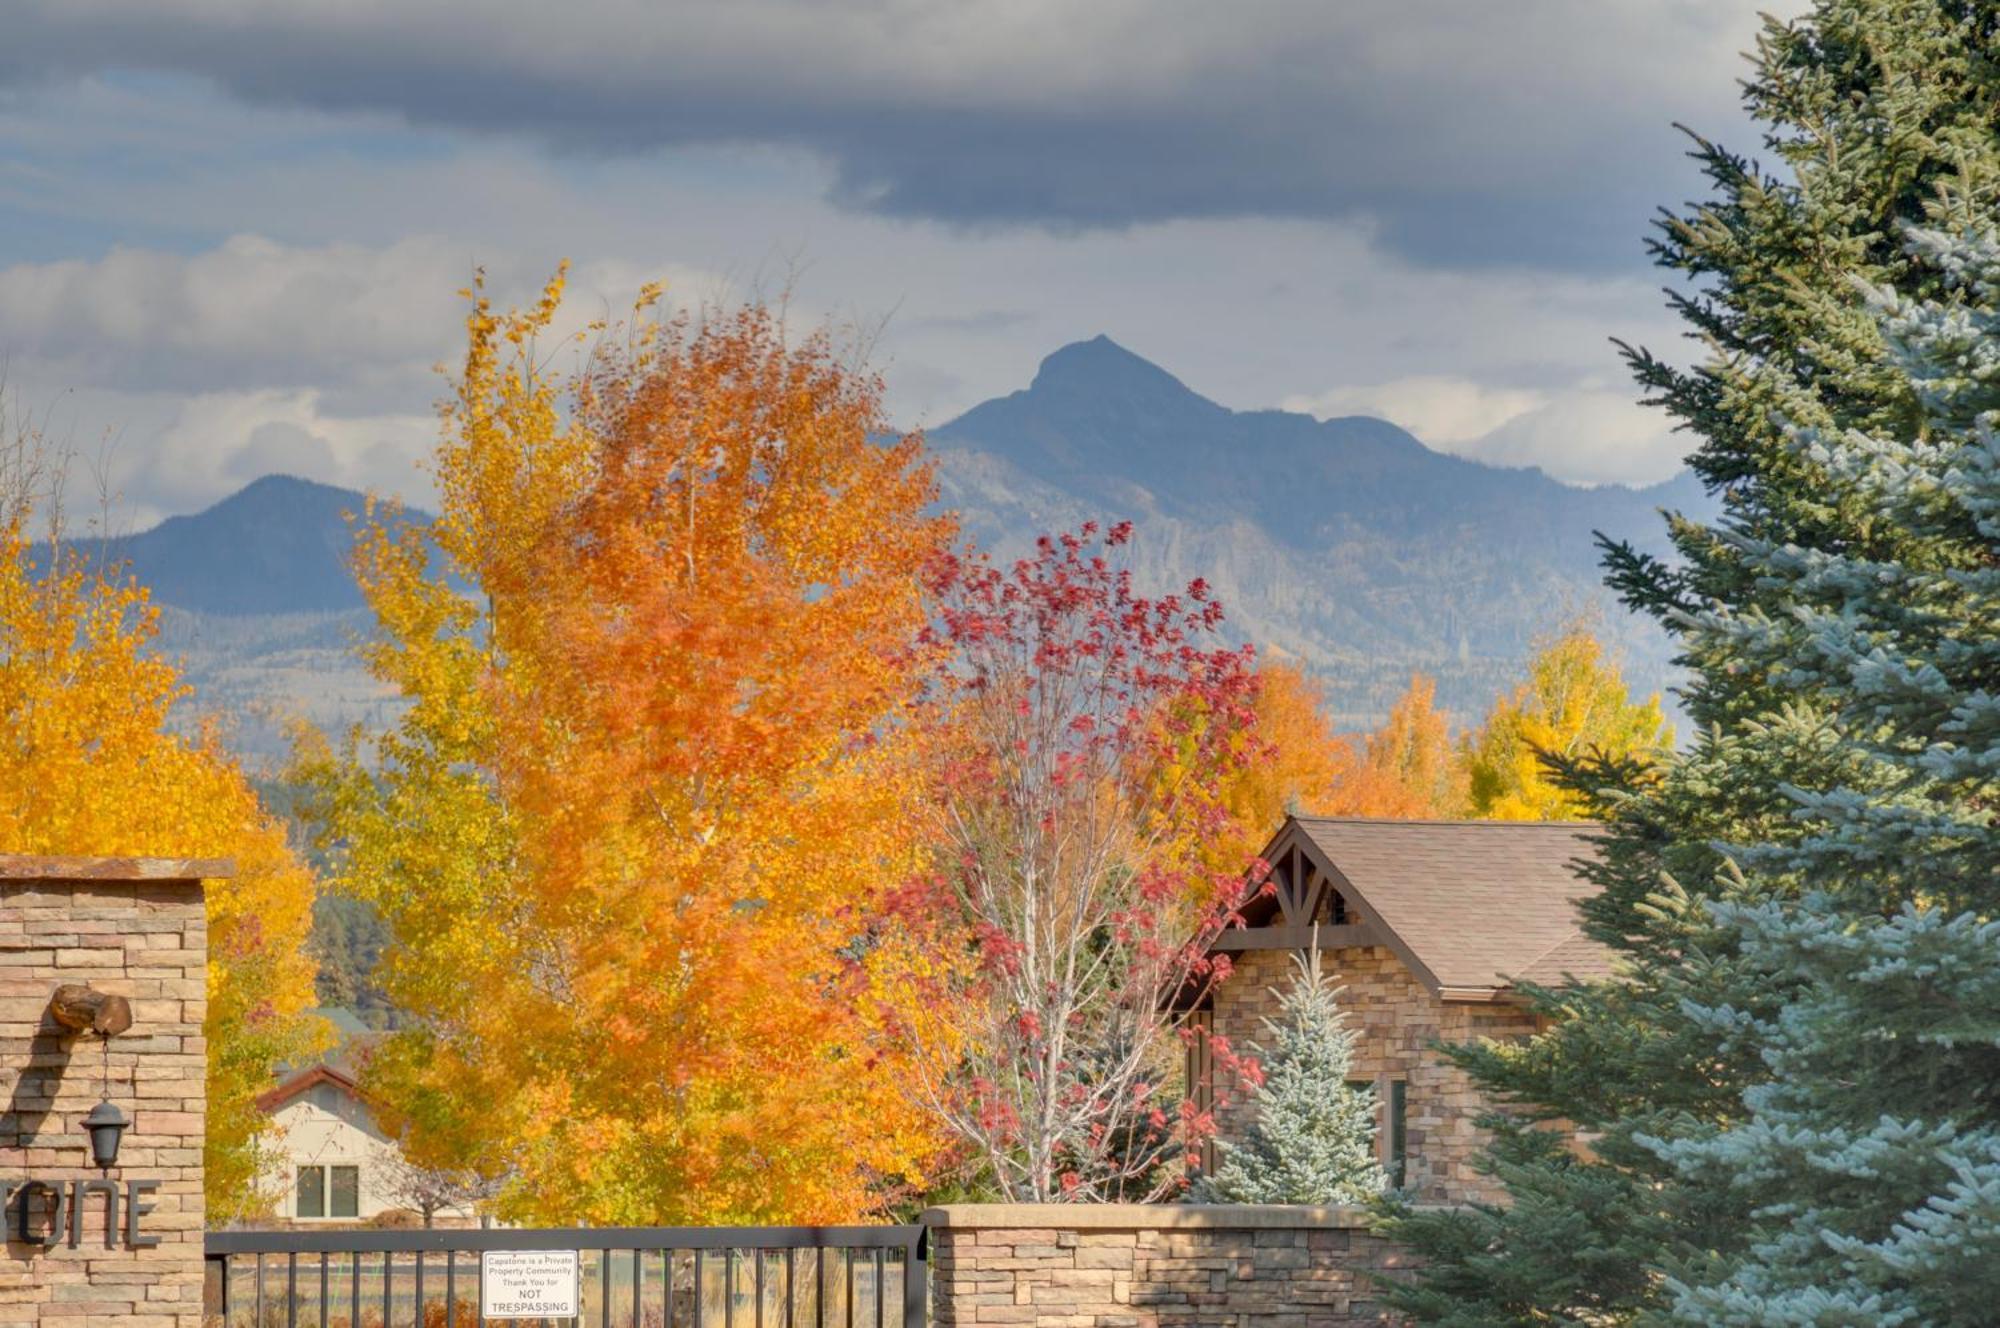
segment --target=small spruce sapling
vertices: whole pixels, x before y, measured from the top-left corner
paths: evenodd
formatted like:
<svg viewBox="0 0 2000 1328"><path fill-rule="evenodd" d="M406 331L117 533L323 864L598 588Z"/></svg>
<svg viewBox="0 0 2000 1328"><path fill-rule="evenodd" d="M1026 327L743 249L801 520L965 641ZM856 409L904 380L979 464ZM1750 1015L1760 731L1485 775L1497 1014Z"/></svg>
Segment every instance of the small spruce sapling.
<svg viewBox="0 0 2000 1328"><path fill-rule="evenodd" d="M1321 968L1317 949L1293 957L1298 970L1280 999L1281 1021L1264 1021L1273 1041L1269 1047L1253 1044L1263 1072L1250 1089L1257 1116L1242 1142L1218 1140L1219 1167L1201 1188L1201 1198L1214 1202L1327 1204L1364 1204L1383 1192L1387 1183L1375 1150L1376 1097L1372 1087L1350 1085L1354 1036L1339 1005L1340 989Z"/></svg>

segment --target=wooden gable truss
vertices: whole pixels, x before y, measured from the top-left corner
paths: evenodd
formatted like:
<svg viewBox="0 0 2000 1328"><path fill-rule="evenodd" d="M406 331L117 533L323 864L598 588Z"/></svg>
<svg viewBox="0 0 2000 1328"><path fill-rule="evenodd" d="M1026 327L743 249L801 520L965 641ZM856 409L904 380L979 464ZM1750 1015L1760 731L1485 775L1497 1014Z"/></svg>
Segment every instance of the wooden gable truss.
<svg viewBox="0 0 2000 1328"><path fill-rule="evenodd" d="M1351 887L1295 822L1288 822L1264 855L1271 868L1266 887L1242 909L1246 925L1225 929L1211 947L1220 953L1270 949L1305 950L1316 946L1320 951L1385 944L1382 929L1363 914Z"/></svg>

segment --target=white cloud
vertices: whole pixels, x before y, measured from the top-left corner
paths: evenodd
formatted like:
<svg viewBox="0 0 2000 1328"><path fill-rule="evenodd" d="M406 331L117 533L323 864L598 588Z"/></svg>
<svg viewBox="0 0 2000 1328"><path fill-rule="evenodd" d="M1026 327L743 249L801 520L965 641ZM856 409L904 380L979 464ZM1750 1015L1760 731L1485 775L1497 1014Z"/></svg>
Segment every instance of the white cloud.
<svg viewBox="0 0 2000 1328"><path fill-rule="evenodd" d="M104 451L109 483L121 502L119 525L144 525L160 516L203 507L264 473L277 472L425 498L429 484L416 465L437 434L431 404L441 386L432 370L462 335L463 304L454 294L473 270L471 261L442 241L418 237L381 247L347 244L296 246L244 234L192 255L121 246L96 259L17 264L0 271L0 356L7 360L9 385L22 403L46 412L63 439L81 453Z"/></svg>
<svg viewBox="0 0 2000 1328"><path fill-rule="evenodd" d="M1294 396L1283 401L1283 408L1327 419L1345 415L1371 415L1398 424L1429 445L1443 449L1482 437L1507 422L1548 403L1545 393L1530 389L1484 386L1471 380L1434 375L1418 375L1373 385L1340 388L1314 396Z"/></svg>
<svg viewBox="0 0 2000 1328"><path fill-rule="evenodd" d="M195 255L120 247L98 259L24 263L0 270L0 359L7 388L23 405L46 415L71 449L93 454L101 447L128 525L204 506L264 473L279 472L429 501L430 482L418 464L436 441L434 402L447 386L436 370L462 351L466 302L459 294L478 264L458 246L423 236L380 247L352 244L286 245L261 236L239 235ZM597 318L623 316L644 282L665 278L694 301L728 296L726 280L682 265L651 270L615 259L577 265L554 333L558 339ZM500 307L530 302L552 269L502 250L487 265L488 289Z"/></svg>
<svg viewBox="0 0 2000 1328"><path fill-rule="evenodd" d="M1398 424L1435 449L1498 466L1535 466L1566 482L1581 485L1612 483L1643 485L1669 478L1680 469L1688 440L1672 431L1672 421L1663 411L1639 405L1637 389L1608 384L1594 377L1564 386L1532 388L1483 385L1470 379L1442 376L1417 376L1286 399L1283 407L1326 418L1350 414L1370 414Z"/></svg>
<svg viewBox="0 0 2000 1328"><path fill-rule="evenodd" d="M149 496L186 507L201 505L266 473L286 473L356 487L408 492L423 485L415 464L436 436L436 420L428 414L337 416L325 412L317 391L309 389L200 394L178 402L170 421L149 440L142 455L133 456L132 482Z"/></svg>
<svg viewBox="0 0 2000 1328"><path fill-rule="evenodd" d="M1668 477L1679 469L1690 440L1672 431L1672 419L1662 410L1640 405L1636 389L1581 388L1553 395L1546 405L1518 416L1459 450L1478 459L1502 465L1534 465L1572 483L1651 483Z"/></svg>
<svg viewBox="0 0 2000 1328"><path fill-rule="evenodd" d="M436 437L436 417L428 411L367 413L332 412L316 389L268 389L185 394L102 392L68 394L37 410L53 439L89 464L76 478L88 490L94 481L106 485L113 530L141 529L168 515L199 510L264 474L282 473L424 501L431 497L429 478L418 466ZM23 407L40 399L30 384L14 388Z"/></svg>
<svg viewBox="0 0 2000 1328"><path fill-rule="evenodd" d="M460 293L485 266L488 288L500 303L527 300L549 274L510 252L481 255L469 245L421 235L378 247L352 243L295 246L245 233L195 255L117 246L101 258L18 264L0 270L0 348L71 386L200 390L225 375L231 387L302 384L353 391L406 391L459 343L467 306ZM601 261L580 266L570 281L569 330L596 314L619 315L645 281L672 278L677 288L727 288L710 274L670 267L648 273L635 264Z"/></svg>
<svg viewBox="0 0 2000 1328"><path fill-rule="evenodd" d="M117 247L101 258L18 264L0 271L0 341L80 385L199 387L212 381L218 365L227 364L240 383L284 383L332 368L349 384L435 358L444 333L463 315L453 290L469 281L475 263L459 248L433 238L412 238L381 249L349 244L301 247L241 234L196 255Z"/></svg>

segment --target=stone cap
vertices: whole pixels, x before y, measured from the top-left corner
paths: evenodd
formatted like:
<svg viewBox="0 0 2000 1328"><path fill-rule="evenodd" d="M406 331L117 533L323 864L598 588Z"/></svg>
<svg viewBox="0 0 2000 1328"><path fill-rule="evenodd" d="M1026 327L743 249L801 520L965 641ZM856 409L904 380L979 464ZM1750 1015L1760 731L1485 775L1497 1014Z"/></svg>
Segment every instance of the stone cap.
<svg viewBox="0 0 2000 1328"><path fill-rule="evenodd" d="M196 882L234 877L234 861L224 858L170 858L123 856L67 856L0 853L0 881L61 881Z"/></svg>
<svg viewBox="0 0 2000 1328"><path fill-rule="evenodd" d="M924 1210L919 1220L925 1227L957 1230L1002 1228L1090 1230L1173 1230L1358 1229L1373 1227L1377 1219L1370 1210L1363 1207L1259 1204L990 1204L950 1204Z"/></svg>

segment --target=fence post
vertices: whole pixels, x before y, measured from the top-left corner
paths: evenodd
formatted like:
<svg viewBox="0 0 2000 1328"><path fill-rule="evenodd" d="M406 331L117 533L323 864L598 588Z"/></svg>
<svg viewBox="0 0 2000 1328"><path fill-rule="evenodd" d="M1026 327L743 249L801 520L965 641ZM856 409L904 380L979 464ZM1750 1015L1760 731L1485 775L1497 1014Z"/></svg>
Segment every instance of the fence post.
<svg viewBox="0 0 2000 1328"><path fill-rule="evenodd" d="M906 1249L903 1285L903 1328L924 1328L928 1317L927 1236L926 1229L919 1226Z"/></svg>

